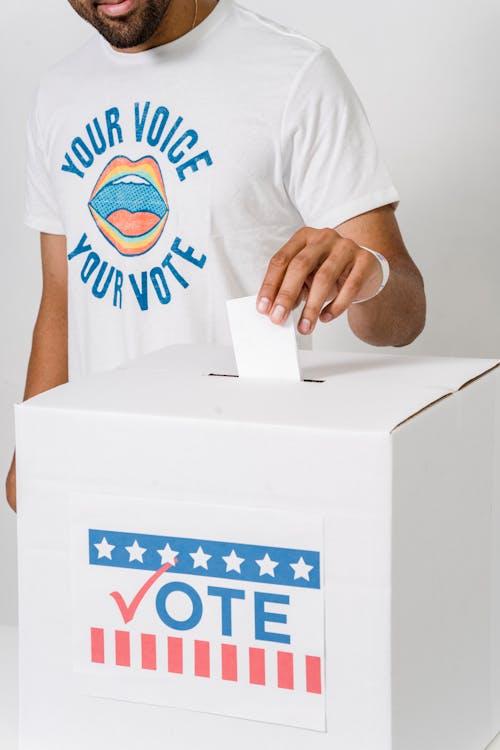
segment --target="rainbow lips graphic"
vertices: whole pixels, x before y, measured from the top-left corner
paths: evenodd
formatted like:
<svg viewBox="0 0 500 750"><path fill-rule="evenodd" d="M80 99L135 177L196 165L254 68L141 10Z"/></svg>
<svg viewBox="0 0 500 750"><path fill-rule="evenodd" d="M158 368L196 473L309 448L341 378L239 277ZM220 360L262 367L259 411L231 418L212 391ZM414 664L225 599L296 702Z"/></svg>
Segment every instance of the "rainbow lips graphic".
<svg viewBox="0 0 500 750"><path fill-rule="evenodd" d="M135 162L124 156L117 156L108 163L94 186L88 205L97 226L110 243L123 255L133 256L145 253L156 243L162 232L169 214L169 209L164 184L159 165L153 157L145 156Z"/></svg>

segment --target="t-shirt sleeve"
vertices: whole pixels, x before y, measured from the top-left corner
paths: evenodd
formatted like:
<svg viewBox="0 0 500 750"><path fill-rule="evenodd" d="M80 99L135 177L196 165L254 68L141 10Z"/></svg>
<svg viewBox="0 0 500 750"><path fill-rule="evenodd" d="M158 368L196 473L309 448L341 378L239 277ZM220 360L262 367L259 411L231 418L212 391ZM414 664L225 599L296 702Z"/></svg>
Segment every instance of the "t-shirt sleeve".
<svg viewBox="0 0 500 750"><path fill-rule="evenodd" d="M362 105L348 78L330 50L322 45L305 64L292 85L283 115L281 137L284 179L288 195L300 214L305 225L317 228L334 227L355 216L383 205L391 204L397 206L399 197L378 148Z"/></svg>
<svg viewBox="0 0 500 750"><path fill-rule="evenodd" d="M25 225L43 232L58 234L66 234L62 222L49 172L47 160L41 137L36 108L36 100L34 100L26 124L26 161L25 184L25 202L23 220Z"/></svg>

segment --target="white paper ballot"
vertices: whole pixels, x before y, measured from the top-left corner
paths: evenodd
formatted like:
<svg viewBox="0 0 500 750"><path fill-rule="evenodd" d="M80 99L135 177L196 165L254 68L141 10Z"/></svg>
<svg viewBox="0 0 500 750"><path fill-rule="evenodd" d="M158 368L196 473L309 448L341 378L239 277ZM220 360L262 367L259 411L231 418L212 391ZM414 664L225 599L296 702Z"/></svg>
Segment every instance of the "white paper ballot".
<svg viewBox="0 0 500 750"><path fill-rule="evenodd" d="M227 307L234 350L239 377L246 378L279 379L293 381L300 381L301 377L298 357L296 333L292 314L284 324L273 324L268 316L256 311L256 295L227 301Z"/></svg>

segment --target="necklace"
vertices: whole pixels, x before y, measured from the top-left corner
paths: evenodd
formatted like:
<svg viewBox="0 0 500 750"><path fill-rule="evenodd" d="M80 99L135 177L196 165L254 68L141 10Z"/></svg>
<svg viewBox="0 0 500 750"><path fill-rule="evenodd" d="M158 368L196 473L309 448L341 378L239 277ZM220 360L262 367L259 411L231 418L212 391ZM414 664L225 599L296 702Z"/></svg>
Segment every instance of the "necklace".
<svg viewBox="0 0 500 750"><path fill-rule="evenodd" d="M195 26L197 18L198 12L198 0L194 0L195 4L195 11L193 21L191 28L191 30L193 30Z"/></svg>

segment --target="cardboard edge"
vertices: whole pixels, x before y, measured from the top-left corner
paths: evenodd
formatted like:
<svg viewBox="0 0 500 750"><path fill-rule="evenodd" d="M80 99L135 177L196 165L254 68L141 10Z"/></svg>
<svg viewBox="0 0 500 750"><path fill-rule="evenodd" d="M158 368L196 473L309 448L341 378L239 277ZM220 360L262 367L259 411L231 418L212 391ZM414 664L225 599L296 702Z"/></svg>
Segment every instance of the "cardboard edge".
<svg viewBox="0 0 500 750"><path fill-rule="evenodd" d="M448 398L452 395L458 391L451 391L435 399L411 414L399 422L388 431L390 435L403 425L413 419L426 410L432 408L436 404Z"/></svg>
<svg viewBox="0 0 500 750"><path fill-rule="evenodd" d="M457 390L458 392L471 384L480 378L488 374L494 370L500 367L500 361L498 361L486 370L475 376L471 378L461 385Z"/></svg>
<svg viewBox="0 0 500 750"><path fill-rule="evenodd" d="M409 421L413 419L423 412L456 393L461 391L472 384L476 381L492 372L494 370L500 367L500 360L492 366L466 381L456 389L451 390L447 393L435 399L396 424L395 426L390 429L389 434L391 434L396 430Z"/></svg>

